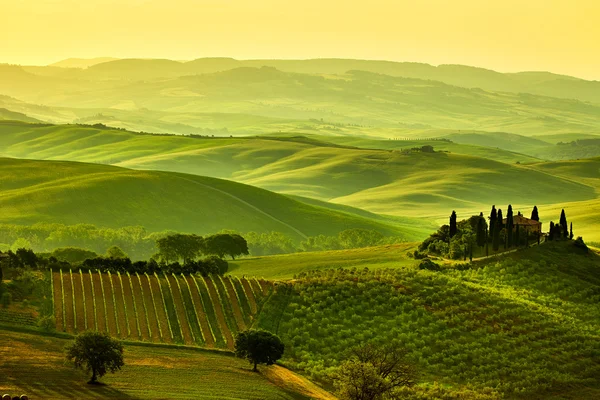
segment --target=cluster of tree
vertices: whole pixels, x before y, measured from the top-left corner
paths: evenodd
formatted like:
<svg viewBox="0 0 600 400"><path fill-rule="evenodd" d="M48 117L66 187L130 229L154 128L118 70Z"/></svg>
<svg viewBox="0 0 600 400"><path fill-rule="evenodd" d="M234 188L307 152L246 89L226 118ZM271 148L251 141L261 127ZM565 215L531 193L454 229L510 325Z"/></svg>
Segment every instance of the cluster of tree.
<svg viewBox="0 0 600 400"><path fill-rule="evenodd" d="M548 240L572 240L574 236L573 231L573 226L572 221L569 227L564 209L562 209L558 225L551 220L548 235Z"/></svg>
<svg viewBox="0 0 600 400"><path fill-rule="evenodd" d="M478 247L488 255L490 244L494 252L499 252L501 245L505 250L514 246L528 246L531 240L540 241L541 233L535 229L529 230L528 226L515 225L512 206L508 205L505 222L502 210L497 208L493 204L487 221L482 212L477 216L473 216L465 220L459 221L454 210L449 219L449 225L444 225L421 244L418 251L422 253L438 255L454 259L473 257L473 248ZM537 206L533 207L530 220L540 221ZM419 258L420 254L416 252L415 256Z"/></svg>
<svg viewBox="0 0 600 400"><path fill-rule="evenodd" d="M178 234L168 235L157 240L156 243L158 250L156 258L166 263L182 260L184 264L188 263L196 259L202 255L212 255L221 258L227 255L234 259L238 256L249 254L247 241L240 234L221 233L205 237L192 234Z"/></svg>
<svg viewBox="0 0 600 400"><path fill-rule="evenodd" d="M151 274L157 273L194 274L198 273L204 276L211 274L217 274L224 275L228 270L228 262L216 256L211 256L204 259L198 260L186 260L182 265L178 262L167 263L163 261L159 263L154 258L147 261L139 261L133 262L128 258L121 258L99 257L85 260L79 268L91 270L97 270L103 272L135 273L142 274L146 273Z"/></svg>

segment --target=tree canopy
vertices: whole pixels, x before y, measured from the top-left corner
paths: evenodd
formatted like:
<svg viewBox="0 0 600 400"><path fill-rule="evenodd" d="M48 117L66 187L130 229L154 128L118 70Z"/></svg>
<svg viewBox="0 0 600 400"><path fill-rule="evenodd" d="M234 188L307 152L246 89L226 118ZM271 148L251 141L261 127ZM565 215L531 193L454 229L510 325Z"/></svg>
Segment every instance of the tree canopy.
<svg viewBox="0 0 600 400"><path fill-rule="evenodd" d="M236 337L235 344L235 353L237 357L244 358L254 365L253 371L257 372L257 365L260 364L272 365L283 356L284 350L284 344L278 336L264 330L256 330L253 329L240 332Z"/></svg>
<svg viewBox="0 0 600 400"><path fill-rule="evenodd" d="M103 376L108 372L114 373L119 370L124 366L123 347L120 341L112 338L107 334L93 331L88 331L78 335L72 343L65 347L66 357L69 362L73 363L76 368L83 369L93 374L88 384L97 384L98 378Z"/></svg>

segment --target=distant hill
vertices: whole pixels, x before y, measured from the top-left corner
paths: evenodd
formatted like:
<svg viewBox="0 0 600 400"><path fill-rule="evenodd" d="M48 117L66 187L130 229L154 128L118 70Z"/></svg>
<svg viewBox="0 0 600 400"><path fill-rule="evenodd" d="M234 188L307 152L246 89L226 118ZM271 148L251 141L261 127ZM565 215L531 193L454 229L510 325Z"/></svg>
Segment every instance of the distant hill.
<svg viewBox="0 0 600 400"><path fill-rule="evenodd" d="M20 121L30 123L41 123L42 121L36 119L28 116L22 113L10 111L10 110L4 108L0 108L0 120L5 120Z"/></svg>
<svg viewBox="0 0 600 400"><path fill-rule="evenodd" d="M170 171L232 180L285 194L307 197L362 209L374 213L433 220L445 220L452 209L463 215L488 210L493 203L504 209L509 202L519 211L528 213L534 204L544 210L544 223L557 218L555 210L568 206L570 214L578 214L577 225L579 229L593 229L592 219L583 218L588 203L597 201L598 180L588 179L574 173L566 175L549 170L550 166L556 165L502 150L437 141L400 141L337 137L327 144L325 136L301 137L205 138L140 135L124 131L80 126L38 126L19 123L0 123L0 153L8 156L34 159L67 160L108 164L137 169ZM438 152L430 153L400 151L430 143ZM592 171L597 162L591 159L584 169ZM407 229L418 224L414 221L401 221ZM359 213L359 217L373 219Z"/></svg>
<svg viewBox="0 0 600 400"><path fill-rule="evenodd" d="M404 231L402 224L366 218L360 215L309 205L269 191L225 180L174 173L151 171L138 171L102 165L67 162L20 160L2 158L0 162L0 206L3 211L0 215L0 223L33 224L38 222L71 224L88 223L103 227L118 228L124 226L141 225L152 231L173 230L205 234L227 229L262 232L279 231L298 239L319 234L334 235L345 229L352 228L375 229L384 234L401 236L410 240L427 235L410 225L411 229Z"/></svg>
<svg viewBox="0 0 600 400"><path fill-rule="evenodd" d="M48 65L52 67L69 68L79 68L84 69L92 66L97 64L109 62L113 61L118 60L117 58L107 57L100 57L96 58L70 58L54 63Z"/></svg>

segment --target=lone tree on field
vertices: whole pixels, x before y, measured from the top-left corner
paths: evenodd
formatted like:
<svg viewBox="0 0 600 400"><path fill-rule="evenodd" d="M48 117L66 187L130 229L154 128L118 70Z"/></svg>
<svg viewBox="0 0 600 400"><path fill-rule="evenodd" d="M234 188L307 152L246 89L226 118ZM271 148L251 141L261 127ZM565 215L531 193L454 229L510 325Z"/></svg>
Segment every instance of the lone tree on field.
<svg viewBox="0 0 600 400"><path fill-rule="evenodd" d="M74 341L65 348L67 360L73 363L76 368L83 369L93 374L88 384L98 384L98 378L103 376L108 372L114 373L119 370L124 366L123 353L123 347L120 341L112 338L107 334L93 331L87 331L77 336Z"/></svg>
<svg viewBox="0 0 600 400"><path fill-rule="evenodd" d="M537 206L534 206L534 207L531 214L531 220L534 220L539 222L539 216Z"/></svg>
<svg viewBox="0 0 600 400"><path fill-rule="evenodd" d="M248 360L253 365L253 371L257 372L257 365L260 364L272 365L283 356L284 350L284 344L278 336L264 330L256 330L252 329L240 332L236 337L235 344L235 353L237 357L244 358Z"/></svg>
<svg viewBox="0 0 600 400"><path fill-rule="evenodd" d="M371 344L365 344L352 350L348 359L343 362L334 376L334 382L341 400L372 400L397 398L397 391L403 387L412 387L416 382L417 374L413 365L407 361L407 351L396 344L391 344L382 347Z"/></svg>
<svg viewBox="0 0 600 400"><path fill-rule="evenodd" d="M457 231L457 216L455 211L453 211L450 217L449 226L449 232L450 238L454 237L456 235Z"/></svg>

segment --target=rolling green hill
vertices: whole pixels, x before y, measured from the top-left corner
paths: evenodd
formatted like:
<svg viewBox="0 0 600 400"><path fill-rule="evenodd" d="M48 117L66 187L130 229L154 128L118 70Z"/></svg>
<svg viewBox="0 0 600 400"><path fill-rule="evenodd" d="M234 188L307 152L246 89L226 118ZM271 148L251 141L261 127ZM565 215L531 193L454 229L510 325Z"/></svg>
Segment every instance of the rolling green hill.
<svg viewBox="0 0 600 400"><path fill-rule="evenodd" d="M359 262L354 269L331 269L298 274L290 285L280 285L259 316L258 325L278 333L286 343L285 363L316 378L325 378L342 360L347 349L370 339L382 341L400 340L420 372L420 384L416 390L420 396L406 392L408 399L436 398L495 399L591 399L600 394L600 351L599 322L600 254L579 252L571 242L551 242L494 259L476 262L466 269L447 266L438 272L419 270L415 264L381 270L383 259L364 253L364 260L372 260L373 264ZM280 273L289 273L291 266L282 262L278 268L265 257L264 263ZM261 260L257 259L247 266L261 270ZM342 263L347 254L340 253L338 261ZM302 271L300 260L297 271Z"/></svg>
<svg viewBox="0 0 600 400"><path fill-rule="evenodd" d="M0 206L2 210L0 217L1 223L32 224L39 222L73 224L85 223L116 228L124 226L141 225L151 231L174 230L205 234L227 229L262 232L280 231L298 239L317 234L334 235L347 228L375 229L385 234L402 236L408 239L425 236L425 232L415 228L415 223L396 223L372 220L359 215L313 206L261 189L225 180L167 172L137 171L109 166L68 162L18 160L0 158ZM403 224L411 228L404 233Z"/></svg>
<svg viewBox="0 0 600 400"><path fill-rule="evenodd" d="M43 126L6 122L0 124L0 154L13 157L43 159L60 159L116 165L130 168L179 172L229 179L274 191L353 207L376 213L406 217L444 220L453 208L463 215L488 210L491 204L501 205L512 204L526 214L534 204L548 211L543 219L547 224L557 209L568 208L571 214L585 215L587 207L598 200L597 181L593 179L595 158L569 176L557 174L551 167L562 163L542 163L530 157L502 150L438 141L405 141L317 136L266 136L254 138L200 138L140 135L124 131L80 126ZM451 152L421 153L404 153L399 150L430 143L437 149ZM577 227L585 231L589 240L598 240L591 219L580 218ZM583 170L590 169L592 178L585 180ZM404 225L416 227L415 220L406 220ZM373 215L361 215L362 219L373 219ZM416 237L423 237L423 230Z"/></svg>

